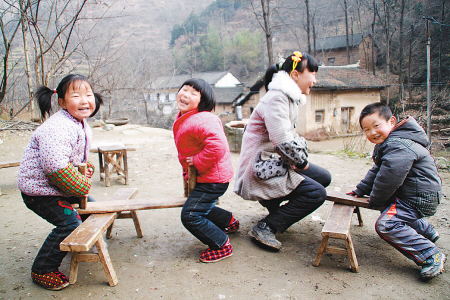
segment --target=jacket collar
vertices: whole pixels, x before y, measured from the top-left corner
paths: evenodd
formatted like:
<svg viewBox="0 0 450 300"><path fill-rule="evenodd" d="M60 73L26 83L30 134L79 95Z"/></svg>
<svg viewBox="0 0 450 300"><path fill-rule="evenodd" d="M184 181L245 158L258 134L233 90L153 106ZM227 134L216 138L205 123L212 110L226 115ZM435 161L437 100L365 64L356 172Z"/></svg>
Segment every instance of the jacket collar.
<svg viewBox="0 0 450 300"><path fill-rule="evenodd" d="M279 71L273 75L272 81L268 85L269 90L273 89L280 90L284 93L290 98L295 101L300 105L306 104L306 97L293 79L289 75L286 71Z"/></svg>

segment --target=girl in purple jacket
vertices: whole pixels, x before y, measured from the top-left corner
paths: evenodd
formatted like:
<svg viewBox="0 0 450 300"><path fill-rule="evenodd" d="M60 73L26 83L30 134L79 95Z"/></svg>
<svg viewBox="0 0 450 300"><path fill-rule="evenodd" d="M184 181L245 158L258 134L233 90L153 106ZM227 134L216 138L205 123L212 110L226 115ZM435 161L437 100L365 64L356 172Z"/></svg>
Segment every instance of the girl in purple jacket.
<svg viewBox="0 0 450 300"><path fill-rule="evenodd" d="M88 163L86 176L82 175L77 169L78 164L87 162L92 132L85 119L96 114L103 101L101 96L93 92L92 88L84 76L71 74L64 78L55 90L42 86L36 91L36 97L43 118L51 112L52 95L57 94L58 102L62 109L53 115L37 128L25 150L20 166L18 177L18 187L21 192L24 202L28 208L50 223L56 226L48 236L38 253L32 266L31 275L33 282L49 290L61 290L69 284L67 277L57 270L67 252L60 251L59 244L82 223L79 213L70 205L79 201L79 197L87 195L91 186L91 178L94 170L92 165Z"/></svg>
<svg viewBox="0 0 450 300"><path fill-rule="evenodd" d="M180 111L177 116L173 126L174 138L178 153L178 157L183 169L183 174L187 180L188 166L195 166L197 173L197 183L184 204L181 214L181 221L187 230L209 247L200 254L200 261L207 263L219 261L232 255L232 246L227 234L239 230L239 221L233 217L232 213L215 206L219 197L225 193L234 174L231 159L230 151L221 120L211 112L215 107L216 100L213 90L209 84L202 79L190 79L183 83L177 94L177 105Z"/></svg>

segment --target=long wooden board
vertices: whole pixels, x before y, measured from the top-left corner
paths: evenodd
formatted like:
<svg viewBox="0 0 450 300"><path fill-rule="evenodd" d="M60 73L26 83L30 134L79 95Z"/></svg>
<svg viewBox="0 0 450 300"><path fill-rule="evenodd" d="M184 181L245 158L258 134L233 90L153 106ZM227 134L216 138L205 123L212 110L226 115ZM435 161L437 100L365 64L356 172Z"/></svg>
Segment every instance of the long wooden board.
<svg viewBox="0 0 450 300"><path fill-rule="evenodd" d="M353 196L349 195L347 195L343 192L339 192L331 190L327 190L327 200L332 201L343 204L353 206L361 207L365 208L369 208L369 204L368 199L367 197L357 198Z"/></svg>
<svg viewBox="0 0 450 300"><path fill-rule="evenodd" d="M143 199L121 200L116 200L100 202L91 202L88 204L86 209L77 209L79 214L97 214L114 212L131 211L137 210L156 209L179 207L183 206L187 198L181 197L173 197L171 198L155 198Z"/></svg>
<svg viewBox="0 0 450 300"><path fill-rule="evenodd" d="M15 167L20 165L20 161L8 161L6 162L0 162L0 169L2 168Z"/></svg>

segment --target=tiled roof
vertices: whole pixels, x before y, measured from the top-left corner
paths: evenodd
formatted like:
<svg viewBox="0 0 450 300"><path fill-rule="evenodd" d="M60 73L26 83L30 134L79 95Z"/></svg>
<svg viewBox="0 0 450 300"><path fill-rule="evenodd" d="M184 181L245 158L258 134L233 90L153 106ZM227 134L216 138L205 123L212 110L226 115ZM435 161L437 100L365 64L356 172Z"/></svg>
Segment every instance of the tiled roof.
<svg viewBox="0 0 450 300"><path fill-rule="evenodd" d="M215 84L229 72L223 71L225 72L205 72L181 75L162 77L157 78L152 84L151 87L153 89L177 89L187 80L191 78L202 78L211 85Z"/></svg>
<svg viewBox="0 0 450 300"><path fill-rule="evenodd" d="M341 36L336 36L321 38L316 41L316 45L317 51L324 51L334 49L346 48L346 35L339 35ZM349 46L352 47L358 46L361 42L367 35L368 34L355 33L357 34L349 35Z"/></svg>
<svg viewBox="0 0 450 300"><path fill-rule="evenodd" d="M231 103L239 97L244 92L244 88L241 86L235 86L237 87L227 88L228 87L221 88L213 87L214 92L216 96L217 103Z"/></svg>
<svg viewBox="0 0 450 300"><path fill-rule="evenodd" d="M324 90L335 89L365 89L369 88L376 89L382 89L386 87L384 81L370 73L364 69L360 68L350 68L330 67L326 67L320 66L316 76L317 81L313 89L320 89Z"/></svg>

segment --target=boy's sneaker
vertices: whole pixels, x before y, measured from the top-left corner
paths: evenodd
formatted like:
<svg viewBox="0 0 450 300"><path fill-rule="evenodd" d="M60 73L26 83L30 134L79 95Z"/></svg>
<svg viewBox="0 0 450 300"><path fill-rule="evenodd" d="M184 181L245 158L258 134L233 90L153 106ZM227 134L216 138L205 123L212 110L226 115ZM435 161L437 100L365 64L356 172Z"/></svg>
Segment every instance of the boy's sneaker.
<svg viewBox="0 0 450 300"><path fill-rule="evenodd" d="M426 280L428 280L437 276L443 272L444 270L444 264L446 260L446 256L443 253L439 252L429 257L421 264L422 268L420 275L421 279Z"/></svg>
<svg viewBox="0 0 450 300"><path fill-rule="evenodd" d="M282 244L277 239L276 240L275 233L264 220L260 220L253 228L250 232L249 230L249 235L254 238L259 242L265 245L275 249L278 250L281 248Z"/></svg>
<svg viewBox="0 0 450 300"><path fill-rule="evenodd" d="M232 216L229 224L228 227L225 228L224 231L226 234L233 233L239 230L240 225L239 221Z"/></svg>
<svg viewBox="0 0 450 300"><path fill-rule="evenodd" d="M200 261L205 263L209 263L218 261L226 258L232 256L233 248L230 242L229 238L223 247L217 250L214 250L209 248L201 252Z"/></svg>
<svg viewBox="0 0 450 300"><path fill-rule="evenodd" d="M32 281L37 284L49 290L57 291L62 289L68 286L69 285L69 281L66 276L62 273L58 271L48 273L44 274L41 275L33 272L31 272Z"/></svg>

